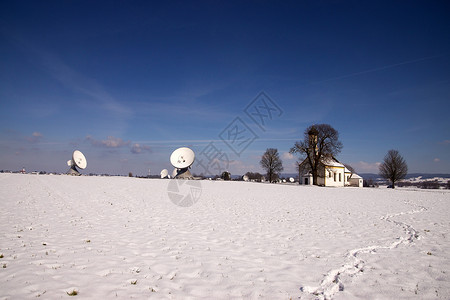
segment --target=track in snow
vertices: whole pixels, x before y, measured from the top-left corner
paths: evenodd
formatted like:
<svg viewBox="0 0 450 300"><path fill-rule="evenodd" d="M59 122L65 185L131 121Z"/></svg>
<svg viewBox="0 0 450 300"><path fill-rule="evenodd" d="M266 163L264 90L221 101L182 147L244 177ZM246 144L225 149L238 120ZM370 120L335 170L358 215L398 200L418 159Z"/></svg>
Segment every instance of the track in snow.
<svg viewBox="0 0 450 300"><path fill-rule="evenodd" d="M409 244L420 238L419 232L410 225L403 222L393 220L393 218L403 215L411 215L427 211L427 208L415 205L409 202L405 201L405 204L417 206L417 208L410 211L393 214L389 214L380 218L380 219L400 227L403 227L403 230L406 234L406 236L396 238L390 245L375 245L349 250L345 256L346 262L342 267L329 271L318 287L305 286L300 287L300 291L314 295L318 299L323 300L332 299L335 294L344 290L344 283L342 277L345 276L353 277L357 276L363 272L365 261L358 257L361 254L370 253L374 253L378 250L385 249L393 249L402 244Z"/></svg>

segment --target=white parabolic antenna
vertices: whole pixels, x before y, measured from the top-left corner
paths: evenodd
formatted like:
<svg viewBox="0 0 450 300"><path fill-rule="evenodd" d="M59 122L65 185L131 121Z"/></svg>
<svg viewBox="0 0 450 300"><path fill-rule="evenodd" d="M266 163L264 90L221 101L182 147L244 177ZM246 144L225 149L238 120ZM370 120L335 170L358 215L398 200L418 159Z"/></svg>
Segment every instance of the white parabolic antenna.
<svg viewBox="0 0 450 300"><path fill-rule="evenodd" d="M168 170L166 169L164 169L160 172L161 178L166 178L168 175Z"/></svg>
<svg viewBox="0 0 450 300"><path fill-rule="evenodd" d="M172 178L175 178L178 172L177 168L174 168L173 172L172 170Z"/></svg>
<svg viewBox="0 0 450 300"><path fill-rule="evenodd" d="M183 147L176 149L171 155L170 160L171 164L176 168L181 169L190 167L194 162L195 158L195 155L193 151L189 148L185 147Z"/></svg>
<svg viewBox="0 0 450 300"><path fill-rule="evenodd" d="M77 167L81 169L85 169L87 166L87 161L84 155L81 151L77 150L75 150L72 155L72 159L67 162L67 164L71 167L69 170L68 174L75 175L80 175L79 171L78 171Z"/></svg>
<svg viewBox="0 0 450 300"><path fill-rule="evenodd" d="M244 181L249 181L249 177L246 175L244 175L243 178Z"/></svg>
<svg viewBox="0 0 450 300"><path fill-rule="evenodd" d="M177 149L171 154L170 159L171 164L177 169L177 174L173 177L176 178L193 179L193 177L189 171L188 168L194 163L195 159L195 155L194 151L189 148L185 147L182 147Z"/></svg>
<svg viewBox="0 0 450 300"><path fill-rule="evenodd" d="M87 166L87 161L84 155L81 151L77 150L76 149L73 153L73 160L75 164L75 165L81 169L85 169Z"/></svg>
<svg viewBox="0 0 450 300"><path fill-rule="evenodd" d="M289 180L291 183L294 183L295 179L292 177L290 177Z"/></svg>

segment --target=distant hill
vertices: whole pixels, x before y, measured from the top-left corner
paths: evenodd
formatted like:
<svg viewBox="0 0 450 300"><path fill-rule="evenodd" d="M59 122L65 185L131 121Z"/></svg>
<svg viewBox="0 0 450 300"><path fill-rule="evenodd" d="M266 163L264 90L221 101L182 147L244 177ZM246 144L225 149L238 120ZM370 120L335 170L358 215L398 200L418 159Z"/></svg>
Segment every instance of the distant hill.
<svg viewBox="0 0 450 300"><path fill-rule="evenodd" d="M405 179L409 179L421 177L421 179L426 180L426 179L439 178L449 179L450 181L450 174L432 173L411 173L407 175ZM383 180L378 174L370 173L358 173L363 179L368 180L372 179L373 180Z"/></svg>
<svg viewBox="0 0 450 300"><path fill-rule="evenodd" d="M438 177L439 178L443 178L450 179L450 174L432 173L429 174L425 173L412 173L407 175L406 179L412 178L416 178L421 176L423 180L424 179L429 179Z"/></svg>
<svg viewBox="0 0 450 300"><path fill-rule="evenodd" d="M370 173L358 173L358 175L360 175L365 180L372 180L376 181L378 180L382 180L382 179L378 174Z"/></svg>

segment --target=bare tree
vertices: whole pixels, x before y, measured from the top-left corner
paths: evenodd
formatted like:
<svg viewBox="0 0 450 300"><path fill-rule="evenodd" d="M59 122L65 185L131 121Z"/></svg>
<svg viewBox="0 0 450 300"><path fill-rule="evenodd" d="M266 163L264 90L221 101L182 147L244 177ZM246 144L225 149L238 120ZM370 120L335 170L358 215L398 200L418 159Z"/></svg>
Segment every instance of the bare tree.
<svg viewBox="0 0 450 300"><path fill-rule="evenodd" d="M276 176L277 178L279 172L280 172L284 169L282 165L282 160L281 160L277 149L272 148L268 148L264 154L263 155L260 162L261 167L266 170L269 182L271 182L276 179Z"/></svg>
<svg viewBox="0 0 450 300"><path fill-rule="evenodd" d="M400 180L406 177L408 169L406 162L397 150L389 150L385 157L383 162L379 168L380 175L391 182L391 187L395 189L395 183Z"/></svg>
<svg viewBox="0 0 450 300"><path fill-rule="evenodd" d="M305 130L303 141L298 142L290 149L290 153L299 153L304 163L299 165L299 175L300 177L303 170L310 170L313 177L313 184L318 186L318 180L317 182L319 164L323 158L329 156L329 157L336 156L341 150L343 146L339 139L339 133L334 128L327 124L319 124L310 126Z"/></svg>

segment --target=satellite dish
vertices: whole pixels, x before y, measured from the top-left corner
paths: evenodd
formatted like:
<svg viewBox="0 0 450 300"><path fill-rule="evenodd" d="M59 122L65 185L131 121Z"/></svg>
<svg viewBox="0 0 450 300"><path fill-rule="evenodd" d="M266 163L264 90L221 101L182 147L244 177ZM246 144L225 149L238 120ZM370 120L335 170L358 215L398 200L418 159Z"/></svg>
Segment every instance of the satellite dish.
<svg viewBox="0 0 450 300"><path fill-rule="evenodd" d="M72 155L72 159L68 161L67 162L68 166L70 166L70 168L68 172L68 174L73 175L81 175L78 170L77 167L81 169L85 169L87 166L87 161L84 155L81 151L77 150L75 150Z"/></svg>
<svg viewBox="0 0 450 300"><path fill-rule="evenodd" d="M189 170L190 166L194 163L195 157L194 151L186 147L182 147L177 149L171 154L170 159L171 164L176 168L176 173L173 173L173 178L194 179Z"/></svg>
<svg viewBox="0 0 450 300"><path fill-rule="evenodd" d="M176 168L181 169L190 167L194 162L195 158L195 154L194 153L191 149L186 147L182 147L177 149L171 154L170 161L172 165Z"/></svg>
<svg viewBox="0 0 450 300"><path fill-rule="evenodd" d="M175 168L172 172L172 178L175 178L178 172L177 168Z"/></svg>
<svg viewBox="0 0 450 300"><path fill-rule="evenodd" d="M292 184L293 183L295 182L295 179L292 177L290 177L289 180Z"/></svg>
<svg viewBox="0 0 450 300"><path fill-rule="evenodd" d="M249 181L249 177L246 175L244 175L243 178L244 181Z"/></svg>
<svg viewBox="0 0 450 300"><path fill-rule="evenodd" d="M168 175L168 170L166 169L164 169L160 172L161 178L166 178Z"/></svg>
<svg viewBox="0 0 450 300"><path fill-rule="evenodd" d="M86 159L84 155L81 151L77 150L76 149L73 153L73 156L72 160L74 161L75 165L81 169L85 169L87 167L87 163Z"/></svg>

